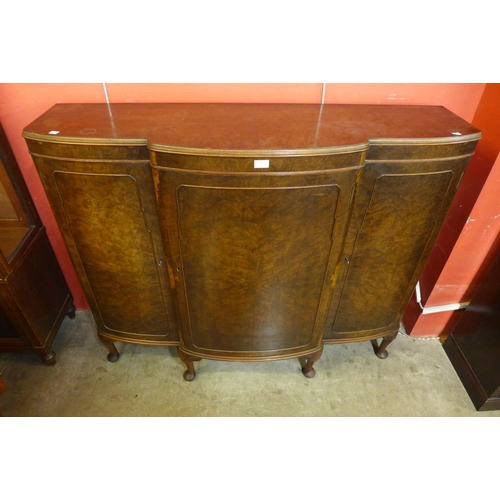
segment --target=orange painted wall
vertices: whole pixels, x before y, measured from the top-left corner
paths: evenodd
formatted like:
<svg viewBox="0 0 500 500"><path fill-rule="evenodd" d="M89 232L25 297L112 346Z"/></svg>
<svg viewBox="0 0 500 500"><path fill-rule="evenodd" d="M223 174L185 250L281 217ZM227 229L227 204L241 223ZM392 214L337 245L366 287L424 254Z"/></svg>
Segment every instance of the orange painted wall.
<svg viewBox="0 0 500 500"><path fill-rule="evenodd" d="M472 123L482 131L482 138L479 142L446 221L420 279L422 291L422 305L429 307L470 301L482 280L488 267L498 251L498 238L500 231L500 84L487 84ZM461 317L461 312L446 312L423 315L414 295L403 319L407 331L414 337L448 335Z"/></svg>
<svg viewBox="0 0 500 500"><path fill-rule="evenodd" d="M472 120L485 89L485 84L325 84L318 83L254 84L126 84L122 83L106 84L105 88L102 84L10 84L0 84L0 118L27 183L74 297L77 309L87 309L88 306L71 263L26 145L21 135L23 128L57 102L106 102L106 89L109 102L257 102L320 103L323 98L325 103L413 104L442 105L468 121Z"/></svg>

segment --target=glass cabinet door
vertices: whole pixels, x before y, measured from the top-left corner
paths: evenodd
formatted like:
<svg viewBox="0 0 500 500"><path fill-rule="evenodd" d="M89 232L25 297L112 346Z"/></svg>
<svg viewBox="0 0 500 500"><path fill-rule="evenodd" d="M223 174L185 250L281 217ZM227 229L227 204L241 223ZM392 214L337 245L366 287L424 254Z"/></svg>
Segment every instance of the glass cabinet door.
<svg viewBox="0 0 500 500"><path fill-rule="evenodd" d="M0 251L0 267L2 266L7 270L21 247L21 243L26 239L34 222L30 216L29 207L27 211L23 201L24 192L19 191L19 185L16 189L19 180L23 182L21 175L11 149L7 141L4 133L0 133Z"/></svg>
<svg viewBox="0 0 500 500"><path fill-rule="evenodd" d="M14 252L26 235L29 229L29 222L25 213L18 199L3 162L0 157L0 250L5 259L9 262Z"/></svg>

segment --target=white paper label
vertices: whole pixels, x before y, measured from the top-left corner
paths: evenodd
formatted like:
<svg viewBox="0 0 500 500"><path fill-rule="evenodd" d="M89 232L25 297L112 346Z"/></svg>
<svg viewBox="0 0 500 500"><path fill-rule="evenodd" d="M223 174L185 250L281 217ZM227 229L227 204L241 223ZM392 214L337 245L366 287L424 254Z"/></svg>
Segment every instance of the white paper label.
<svg viewBox="0 0 500 500"><path fill-rule="evenodd" d="M263 160L254 160L254 168L269 168L269 160L267 159Z"/></svg>

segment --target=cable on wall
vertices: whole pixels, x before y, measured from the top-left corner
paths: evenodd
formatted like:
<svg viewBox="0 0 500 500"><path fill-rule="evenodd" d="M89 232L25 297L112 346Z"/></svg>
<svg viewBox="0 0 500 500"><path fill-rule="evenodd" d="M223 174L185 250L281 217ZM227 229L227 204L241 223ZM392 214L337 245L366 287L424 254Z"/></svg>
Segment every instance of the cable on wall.
<svg viewBox="0 0 500 500"><path fill-rule="evenodd" d="M106 102L109 106L109 101L106 85L107 84L103 83L103 87L106 100Z"/></svg>

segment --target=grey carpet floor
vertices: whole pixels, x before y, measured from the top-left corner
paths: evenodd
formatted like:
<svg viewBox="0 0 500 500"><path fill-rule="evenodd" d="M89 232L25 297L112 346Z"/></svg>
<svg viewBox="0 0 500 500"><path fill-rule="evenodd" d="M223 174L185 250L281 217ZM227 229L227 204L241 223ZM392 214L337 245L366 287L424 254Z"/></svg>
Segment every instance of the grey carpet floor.
<svg viewBox="0 0 500 500"><path fill-rule="evenodd" d="M324 353L316 365L316 376L312 379L304 378L297 359L268 362L226 362L203 360L195 364L198 377L192 382L185 382L182 376L184 367L173 348L116 343L121 356L117 363L109 363L106 358L107 351L97 339L94 321L89 311L78 311L75 320L65 319L54 343L57 359L56 366L44 366L36 355L0 353L0 375L8 387L0 398L0 410L5 417L29 416L64 417L130 416L201 417L499 417L500 411L477 412L469 398L438 340L417 340L401 334L389 348L389 357L383 361L376 357L369 342L325 346Z"/></svg>

